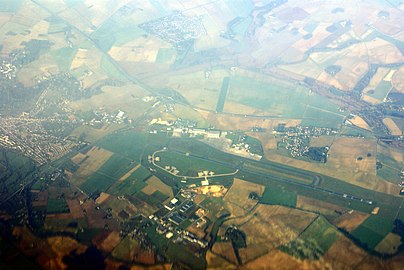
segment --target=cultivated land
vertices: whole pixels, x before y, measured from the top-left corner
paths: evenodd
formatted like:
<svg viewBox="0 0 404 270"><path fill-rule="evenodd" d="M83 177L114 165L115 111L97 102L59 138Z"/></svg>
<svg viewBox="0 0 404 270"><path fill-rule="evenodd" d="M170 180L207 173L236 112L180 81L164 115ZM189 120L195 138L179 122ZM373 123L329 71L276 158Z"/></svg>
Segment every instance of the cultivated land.
<svg viewBox="0 0 404 270"><path fill-rule="evenodd" d="M85 261L95 269L262 269L264 265L276 269L401 269L404 263L403 248L404 207L401 189L404 163L403 148L404 39L402 17L403 4L399 1L303 1L297 0L239 1L43 0L0 0L0 181L0 223L5 225L0 240L0 263L6 269L33 269L40 268L75 269Z"/></svg>

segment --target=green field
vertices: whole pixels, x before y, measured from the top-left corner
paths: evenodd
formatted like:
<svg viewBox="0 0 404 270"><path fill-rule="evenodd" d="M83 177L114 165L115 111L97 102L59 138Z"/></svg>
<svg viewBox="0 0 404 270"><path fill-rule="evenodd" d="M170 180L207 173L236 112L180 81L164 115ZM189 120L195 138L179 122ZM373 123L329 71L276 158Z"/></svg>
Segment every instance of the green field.
<svg viewBox="0 0 404 270"><path fill-rule="evenodd" d="M142 180L131 180L127 179L111 190L110 191L112 194L117 195L133 195L137 193L147 186L147 184Z"/></svg>
<svg viewBox="0 0 404 270"><path fill-rule="evenodd" d="M60 70L64 72L69 71L72 62L77 50L69 47L65 47L51 52L52 57L56 60L57 63Z"/></svg>
<svg viewBox="0 0 404 270"><path fill-rule="evenodd" d="M367 218L361 225L352 232L352 235L364 244L365 244L371 249L375 248L379 242L383 240L386 236L388 234L392 231L393 227L393 223L396 217L398 205L385 205L384 207L380 207L379 213L376 215L372 215ZM401 202L402 198L396 198Z"/></svg>
<svg viewBox="0 0 404 270"><path fill-rule="evenodd" d="M148 195L140 191L135 196L135 197L148 204L155 207L159 207L163 206L161 205L165 200L169 198L168 196L164 194L159 191L154 192L152 195Z"/></svg>
<svg viewBox="0 0 404 270"><path fill-rule="evenodd" d="M279 247L280 250L287 253L300 259L305 259L316 260L321 258L328 250L334 243L338 238L339 233L324 217L318 216L300 235L300 236L291 242L286 245Z"/></svg>
<svg viewBox="0 0 404 270"><path fill-rule="evenodd" d="M92 244L92 240L99 234L104 230L97 228L85 228L83 231L79 230L77 234L77 237L78 239L81 243L89 245Z"/></svg>
<svg viewBox="0 0 404 270"><path fill-rule="evenodd" d="M193 139L171 139L168 145L169 149L174 149L178 151L187 152L196 156L201 157L207 158L213 161L220 163L225 163L234 167L236 167L241 164L242 160L240 157L226 153L225 153L197 140Z"/></svg>
<svg viewBox="0 0 404 270"><path fill-rule="evenodd" d="M297 196L296 192L292 192L284 189L282 186L275 185L271 185L267 187L266 187L261 199L260 202L264 204L281 205L291 207L296 207Z"/></svg>
<svg viewBox="0 0 404 270"><path fill-rule="evenodd" d="M146 180L151 175L149 171L145 168L143 167L139 167L136 171L131 174L127 179L120 183L111 190L110 191L112 194L117 195L133 195L137 193L147 186Z"/></svg>
<svg viewBox="0 0 404 270"><path fill-rule="evenodd" d="M104 56L103 56L101 60L101 68L106 72L108 76L114 79L122 81L126 81L126 77L125 76L111 61L108 57Z"/></svg>
<svg viewBox="0 0 404 270"><path fill-rule="evenodd" d="M68 212L70 211L66 201L64 198L60 198L50 199L52 198L48 199L46 210L47 214L70 213Z"/></svg>
<svg viewBox="0 0 404 270"><path fill-rule="evenodd" d="M112 46L121 46L128 42L140 37L144 34L144 31L135 24L130 20L119 15L119 13L116 13L105 22L95 31L91 35L92 38L97 44L104 52L108 52Z"/></svg>
<svg viewBox="0 0 404 270"><path fill-rule="evenodd" d="M185 263L186 265L191 266L192 266L192 269L206 269L206 264L205 257L203 256L198 257L194 255L190 249L186 246L180 243L174 243L170 241L167 249L166 254L172 261Z"/></svg>
<svg viewBox="0 0 404 270"><path fill-rule="evenodd" d="M22 184L27 182L31 180L37 179L37 176L32 175L36 168L33 162L28 158L24 156L11 151L0 148L0 180L2 184L1 193L1 197L0 202L1 202L10 195L20 189Z"/></svg>
<svg viewBox="0 0 404 270"><path fill-rule="evenodd" d="M304 231L300 236L300 237L306 240L314 240L320 248L324 255L328 250L338 238L338 232L335 227L330 224L324 217L320 216L308 227Z"/></svg>
<svg viewBox="0 0 404 270"><path fill-rule="evenodd" d="M170 63L175 59L176 53L175 49L171 48L160 48L157 55L156 59L156 63L162 64L166 63Z"/></svg>
<svg viewBox="0 0 404 270"><path fill-rule="evenodd" d="M301 125L304 126L313 126L322 127L335 128L335 129L340 127L343 122L344 118L344 115L338 114L333 112L329 112L322 109L319 109L314 107L308 106L304 114L304 118L302 121Z"/></svg>
<svg viewBox="0 0 404 270"><path fill-rule="evenodd" d="M393 228L394 216L388 215L387 216L382 214L383 209L381 209L378 215L372 215L368 218L357 228L352 232L352 235L369 248L374 249L380 241L382 241L387 235L387 234L391 232Z"/></svg>
<svg viewBox="0 0 404 270"><path fill-rule="evenodd" d="M271 82L265 82L256 80L252 78L239 76L237 77L232 77L230 81L229 91L227 100L231 101L262 110L274 115L291 118L302 118L308 105L322 110L325 112L338 113L338 106L326 98L310 92L307 88L284 82L273 78Z"/></svg>
<svg viewBox="0 0 404 270"><path fill-rule="evenodd" d="M122 132L114 133L102 139L95 144L101 147L112 152L120 154L125 156L130 159L135 160L140 162L146 148L150 146L154 148L160 149L164 146L168 139L165 134L161 135L149 134L131 131L124 131Z"/></svg>
<svg viewBox="0 0 404 270"><path fill-rule="evenodd" d="M122 260L126 260L130 259L129 255L133 250L138 251L141 247L139 243L136 239L132 239L132 237L128 236L126 236L114 249L112 252L112 256L118 259Z"/></svg>
<svg viewBox="0 0 404 270"><path fill-rule="evenodd" d="M208 161L203 159L192 156L187 156L184 154L171 151L164 151L166 152L161 152L156 155L160 157L161 161L156 164L164 168L166 166L172 166L176 167L179 171L179 175L190 176L198 176L198 172L206 170L215 172L215 174L225 174L234 172L235 170L232 168L227 167L221 164L216 164L218 163Z"/></svg>
<svg viewBox="0 0 404 270"><path fill-rule="evenodd" d="M116 154L111 156L103 166L89 177L86 182L81 185L80 187L85 193L90 194L95 194L100 192L104 192L112 185L121 177L133 167L135 163L127 158Z"/></svg>
<svg viewBox="0 0 404 270"><path fill-rule="evenodd" d="M342 126L340 130L340 134L344 136L355 137L363 137L367 139L375 138L372 132L367 130L363 129L353 126L344 126L346 125Z"/></svg>
<svg viewBox="0 0 404 270"><path fill-rule="evenodd" d="M224 77L223 80L220 93L218 99L216 108L216 112L223 112L225 102L228 91L230 79L230 77Z"/></svg>
<svg viewBox="0 0 404 270"><path fill-rule="evenodd" d="M382 153L379 151L377 154L377 160L382 163L382 168L377 170L377 175L389 182L396 184L397 184L402 181L401 180L399 176L402 167L400 163L399 163L391 157L387 155Z"/></svg>
<svg viewBox="0 0 404 270"><path fill-rule="evenodd" d="M381 81L378 85L374 90L374 93L368 93L366 94L381 101L387 96L390 91L392 87L391 82L387 81Z"/></svg>

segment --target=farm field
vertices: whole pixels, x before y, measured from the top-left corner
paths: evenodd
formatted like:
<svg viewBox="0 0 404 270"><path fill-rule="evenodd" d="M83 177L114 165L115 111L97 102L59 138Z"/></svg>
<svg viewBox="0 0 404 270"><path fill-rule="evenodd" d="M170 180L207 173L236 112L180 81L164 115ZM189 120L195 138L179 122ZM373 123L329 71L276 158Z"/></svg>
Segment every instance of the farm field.
<svg viewBox="0 0 404 270"><path fill-rule="evenodd" d="M255 192L258 196L262 196L264 192L264 186L255 184L242 180L235 178L232 186L225 195L224 200L226 204L226 208L231 212L231 216L242 216L249 212L257 203L258 201L255 199L250 198L250 193Z"/></svg>
<svg viewBox="0 0 404 270"><path fill-rule="evenodd" d="M127 196L133 195L139 192L144 188L147 186L146 179L150 177L151 175L149 171L145 168L144 167L140 167L137 169L128 176L125 180L121 181L110 187L108 191L115 195L129 195Z"/></svg>
<svg viewBox="0 0 404 270"><path fill-rule="evenodd" d="M108 160L83 183L79 187L87 194L96 194L101 192L105 192L111 186L130 170L133 165L133 161L121 156L115 154L111 156Z"/></svg>
<svg viewBox="0 0 404 270"><path fill-rule="evenodd" d="M344 115L337 111L338 106L325 98L309 92L309 90L299 86L290 85L275 79L263 81L255 80L250 77L236 76L238 77L231 77L230 82L227 101L239 103L246 106L250 106L272 115L288 118L301 118L316 119L321 118L321 114L331 115L335 115L332 121L342 122ZM240 113L236 111L227 111L225 106L225 112ZM319 111L311 113L309 112L315 109ZM291 91L292 87L297 90ZM323 119L329 117L322 117Z"/></svg>
<svg viewBox="0 0 404 270"><path fill-rule="evenodd" d="M328 163L336 168L343 168L347 169L350 168L356 171L362 171L366 172L370 174L376 174L376 141L372 139L350 138L338 138L334 140L334 141L330 149L329 154Z"/></svg>
<svg viewBox="0 0 404 270"><path fill-rule="evenodd" d="M265 188L265 191L262 197L261 202L261 203L266 204L277 205L281 205L291 207L296 207L296 205L297 197L295 192L288 191L283 189L282 187L276 185L272 185Z"/></svg>
<svg viewBox="0 0 404 270"><path fill-rule="evenodd" d="M264 255L277 247L290 242L309 225L311 221L315 219L315 214L305 212L280 206L258 205L249 215L242 217L230 220L224 223L225 228L231 225L236 226L240 230L246 234L246 246L248 247L238 249L238 258L240 262L244 264ZM229 252L229 247L226 249L222 249L221 252Z"/></svg>

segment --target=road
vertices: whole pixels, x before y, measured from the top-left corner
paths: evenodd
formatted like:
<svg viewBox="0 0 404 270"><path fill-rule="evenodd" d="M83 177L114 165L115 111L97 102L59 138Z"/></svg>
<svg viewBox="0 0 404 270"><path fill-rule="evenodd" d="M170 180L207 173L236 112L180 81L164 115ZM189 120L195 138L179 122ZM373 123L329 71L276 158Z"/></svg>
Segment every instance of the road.
<svg viewBox="0 0 404 270"><path fill-rule="evenodd" d="M152 164L156 167L172 175L173 176L180 178L193 179L206 179L210 178L228 176L232 176L236 175L239 171L239 169L237 169L232 173L219 174L200 176L202 177L196 176L188 176L175 174L168 170L167 170L164 168L155 163L155 155L159 153L160 153L168 151L166 149L162 149L162 150L155 151L152 155ZM191 156L190 154L188 155L185 153L177 151L172 151L175 152L180 153L185 155L187 156ZM192 157L197 158L197 157L192 155Z"/></svg>

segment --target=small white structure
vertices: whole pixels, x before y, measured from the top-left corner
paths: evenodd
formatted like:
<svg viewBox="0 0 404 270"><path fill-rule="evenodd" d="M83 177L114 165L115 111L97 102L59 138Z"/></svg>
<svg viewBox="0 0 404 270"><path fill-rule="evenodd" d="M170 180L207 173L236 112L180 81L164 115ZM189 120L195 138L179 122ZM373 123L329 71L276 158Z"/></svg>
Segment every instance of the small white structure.
<svg viewBox="0 0 404 270"><path fill-rule="evenodd" d="M209 183L208 179L204 179L206 180L201 181L201 185L204 186L208 186L209 184Z"/></svg>
<svg viewBox="0 0 404 270"><path fill-rule="evenodd" d="M173 198L170 202L171 203L174 205L178 202L178 199L177 198Z"/></svg>

